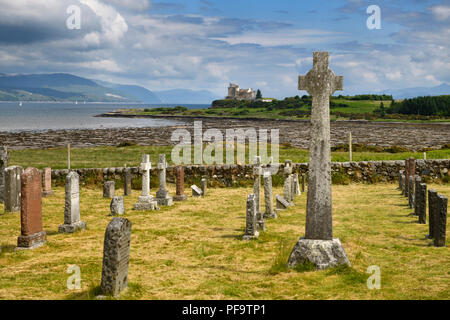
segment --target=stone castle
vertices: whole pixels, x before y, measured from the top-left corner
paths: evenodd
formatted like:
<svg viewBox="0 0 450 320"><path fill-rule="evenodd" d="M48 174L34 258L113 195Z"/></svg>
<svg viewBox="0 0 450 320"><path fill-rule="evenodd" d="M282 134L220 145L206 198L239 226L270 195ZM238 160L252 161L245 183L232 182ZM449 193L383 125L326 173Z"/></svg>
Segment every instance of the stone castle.
<svg viewBox="0 0 450 320"><path fill-rule="evenodd" d="M230 82L230 86L228 88L228 95L225 99L244 100L255 100L256 98L256 93L252 88L246 89L240 89L240 88L237 84L231 83Z"/></svg>

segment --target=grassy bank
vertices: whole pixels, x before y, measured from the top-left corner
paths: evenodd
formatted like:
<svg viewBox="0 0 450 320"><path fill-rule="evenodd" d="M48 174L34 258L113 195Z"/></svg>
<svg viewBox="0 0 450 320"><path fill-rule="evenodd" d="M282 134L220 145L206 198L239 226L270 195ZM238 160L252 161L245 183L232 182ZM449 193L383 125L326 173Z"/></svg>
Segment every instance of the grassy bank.
<svg viewBox="0 0 450 320"><path fill-rule="evenodd" d="M168 162L171 163L171 158L172 146L129 146L125 147L100 147L73 149L71 151L71 168L96 168L113 167L134 166L138 166L141 160L141 154L147 153L151 155L151 160L154 164L158 158L158 154L165 153ZM36 149L10 150L11 156L10 165L19 165L25 167L33 166L40 169L49 166L55 169L62 169L67 168L67 150L64 147L55 149ZM417 159L423 159L423 153L419 152L401 152L397 153L381 152L368 152L353 152L353 161L388 160L403 160L410 157L414 157ZM290 159L297 163L309 162L309 152L306 150L294 148L290 146L280 146L280 160L282 163L286 159ZM450 158L450 149L427 151L427 159L446 159ZM332 152L332 161L341 162L349 161L349 156L347 152Z"/></svg>
<svg viewBox="0 0 450 320"><path fill-rule="evenodd" d="M121 299L383 299L450 299L450 289L448 240L446 249L430 247L424 237L428 231L428 226L416 224L417 218L411 216L406 199L397 192L394 184L333 186L333 213L334 235L341 239L353 268L339 268L322 271L300 270L287 270L285 266L289 253L300 236L304 235L306 196L302 195L295 200L296 206L280 213L279 219L267 221L267 229L257 241L246 242L241 240L245 226L245 195L251 193L253 189L211 189L208 197L194 200L190 196L188 201L154 212L135 212L130 209L139 196L137 192L125 199L126 211L125 217L132 222L131 257L129 271L129 289L121 295ZM57 234L57 227L63 223L64 199L64 188L57 188L55 197L43 199L43 224L48 236L48 243L37 250L13 252L20 230L20 218L18 214L0 214L0 236L2 248L0 255L0 299L92 299L99 291L104 233L109 220L109 200L102 198L102 190L81 188L81 217L87 224L87 230L71 235ZM81 271L81 290L70 291L66 285L69 275L67 269L69 265L78 265ZM381 271L381 290L368 290L366 283L369 276L365 271L372 265L379 266ZM440 192L450 196L450 186L429 185ZM168 185L173 193L174 186ZM278 187L275 193L282 193Z"/></svg>

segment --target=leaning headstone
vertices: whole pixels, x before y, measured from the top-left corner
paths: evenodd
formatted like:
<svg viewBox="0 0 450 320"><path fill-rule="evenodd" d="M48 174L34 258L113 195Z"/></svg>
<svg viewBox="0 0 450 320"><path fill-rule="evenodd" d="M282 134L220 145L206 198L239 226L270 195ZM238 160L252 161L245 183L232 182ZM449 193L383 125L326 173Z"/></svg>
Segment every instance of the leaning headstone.
<svg viewBox="0 0 450 320"><path fill-rule="evenodd" d="M419 223L422 224L426 224L426 217L427 197L427 185L424 183L420 183L419 188L418 186L419 191L418 193L419 201L416 199L417 214L419 218Z"/></svg>
<svg viewBox="0 0 450 320"><path fill-rule="evenodd" d="M258 230L265 230L265 222L263 213L261 212L260 205L260 195L261 191L260 190L261 182L262 170L261 157L257 156L255 158L255 163L253 169L254 182L253 187L253 194L255 199L255 203L257 219L257 226Z"/></svg>
<svg viewBox="0 0 450 320"><path fill-rule="evenodd" d="M201 197L203 194L202 190L195 185L193 185L191 186L192 192L192 196L195 197Z"/></svg>
<svg viewBox="0 0 450 320"><path fill-rule="evenodd" d="M115 182L113 181L108 181L104 183L103 190L103 198L107 198L112 199L115 195Z"/></svg>
<svg viewBox="0 0 450 320"><path fill-rule="evenodd" d="M106 230L104 240L103 261L101 287L102 294L107 295L118 296L120 292L127 288L128 280L128 273L130 252L131 230L131 222L124 218L119 218L115 217L109 224Z"/></svg>
<svg viewBox="0 0 450 320"><path fill-rule="evenodd" d="M272 180L272 176L270 171L265 171L263 177L264 189L265 205L265 209L264 218L277 218L277 215L274 209L273 200Z"/></svg>
<svg viewBox="0 0 450 320"><path fill-rule="evenodd" d="M129 168L125 168L123 172L124 188L124 196L131 196L132 192L132 174L130 169Z"/></svg>
<svg viewBox="0 0 450 320"><path fill-rule="evenodd" d="M243 238L245 240L250 240L258 238L259 234L257 230L257 216L256 207L255 196L253 195L248 195L246 209L246 227L245 232Z"/></svg>
<svg viewBox="0 0 450 320"><path fill-rule="evenodd" d="M434 247L444 247L446 244L446 234L447 216L447 212L448 198L443 195L439 194L436 198L436 206L434 226Z"/></svg>
<svg viewBox="0 0 450 320"><path fill-rule="evenodd" d="M420 188L421 180L420 176L416 176L415 178L414 185L414 198L413 205L414 210L413 214L414 216L418 216L419 214L419 208L421 200L420 197Z"/></svg>
<svg viewBox="0 0 450 320"><path fill-rule="evenodd" d="M278 195L276 195L276 209L279 210L285 210L290 206L289 202L288 202L282 197Z"/></svg>
<svg viewBox="0 0 450 320"><path fill-rule="evenodd" d="M4 206L5 212L21 212L21 176L24 171L22 167L18 166L12 166L5 169L4 174L5 181L4 192Z"/></svg>
<svg viewBox="0 0 450 320"><path fill-rule="evenodd" d="M3 147L0 147L0 203L4 203L4 194L5 178L4 171L8 166L8 164L10 156L5 146L1 146Z"/></svg>
<svg viewBox="0 0 450 320"><path fill-rule="evenodd" d="M201 188L203 196L207 196L208 182L206 178L202 178L201 183Z"/></svg>
<svg viewBox="0 0 450 320"><path fill-rule="evenodd" d="M159 189L156 194L156 198L158 205L163 206L172 206L173 204L173 200L169 193L167 189L166 182L166 171L167 165L166 158L165 154L160 154L159 157L158 165L159 179Z"/></svg>
<svg viewBox="0 0 450 320"><path fill-rule="evenodd" d="M134 204L134 210L144 211L151 210L158 210L158 205L157 201L155 201L154 197L150 195L150 173L151 167L150 158L148 154L143 155L143 159L139 169L142 173L142 191L141 195L138 199L138 202Z"/></svg>
<svg viewBox="0 0 450 320"><path fill-rule="evenodd" d="M405 177L404 192L404 196L406 197L408 196L409 188L408 183L409 185L409 168L410 160L409 158L405 160Z"/></svg>
<svg viewBox="0 0 450 320"><path fill-rule="evenodd" d="M79 230L84 230L86 227L86 222L80 221L80 203L79 180L79 175L75 172L71 171L66 177L65 194L65 203L64 220L64 224L58 227L59 233L73 233Z"/></svg>
<svg viewBox="0 0 450 320"><path fill-rule="evenodd" d="M329 97L337 90L343 90L343 77L338 77L328 68L329 52L314 52L314 67L307 75L299 77L299 90L306 90L312 97L310 153L306 221L306 238L300 238L292 251L288 261L288 267L294 267L300 264L311 263L318 269L323 269L340 265L351 265L344 248L338 239L333 239L332 218L331 167L330 124Z"/></svg>
<svg viewBox="0 0 450 320"><path fill-rule="evenodd" d="M185 184L184 177L184 168L183 166L180 166L176 167L176 193L173 198L174 201L183 201L187 200L187 196L184 192L184 182Z"/></svg>
<svg viewBox="0 0 450 320"><path fill-rule="evenodd" d="M110 207L110 211L112 216L121 215L123 215L125 212L124 204L124 200L122 196L116 196L111 200Z"/></svg>
<svg viewBox="0 0 450 320"><path fill-rule="evenodd" d="M40 172L35 168L28 168L21 174L21 234L18 238L18 245L17 249L34 249L44 244L46 240L46 233L43 229L42 222L42 178Z"/></svg>
<svg viewBox="0 0 450 320"><path fill-rule="evenodd" d="M408 194L408 203L410 208L413 208L414 206L414 178L413 176L409 176L408 189L409 187Z"/></svg>
<svg viewBox="0 0 450 320"><path fill-rule="evenodd" d="M43 192L42 196L44 197L48 197L54 195L54 191L52 189L52 183L51 168L45 168L44 167L42 176L43 182L42 180L43 186Z"/></svg>
<svg viewBox="0 0 450 320"><path fill-rule="evenodd" d="M437 203L437 199L438 194L436 190L430 189L428 192L429 222L429 233L427 236L428 239L434 239L434 234L435 228L434 230L435 224L435 213L437 209L436 205Z"/></svg>

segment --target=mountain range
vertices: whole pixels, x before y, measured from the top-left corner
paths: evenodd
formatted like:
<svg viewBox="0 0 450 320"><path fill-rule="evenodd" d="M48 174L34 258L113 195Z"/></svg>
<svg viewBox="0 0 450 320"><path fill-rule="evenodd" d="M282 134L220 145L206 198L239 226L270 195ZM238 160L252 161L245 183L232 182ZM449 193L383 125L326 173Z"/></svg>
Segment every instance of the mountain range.
<svg viewBox="0 0 450 320"><path fill-rule="evenodd" d="M131 85L117 84L103 81L87 79L70 74L61 73L49 74L9 75L0 73L0 101L74 101L99 102L139 102L153 104L161 103L198 104L209 104L214 100L220 98L211 92L206 90L198 91L182 89L177 89L165 91L152 91L137 85Z"/></svg>

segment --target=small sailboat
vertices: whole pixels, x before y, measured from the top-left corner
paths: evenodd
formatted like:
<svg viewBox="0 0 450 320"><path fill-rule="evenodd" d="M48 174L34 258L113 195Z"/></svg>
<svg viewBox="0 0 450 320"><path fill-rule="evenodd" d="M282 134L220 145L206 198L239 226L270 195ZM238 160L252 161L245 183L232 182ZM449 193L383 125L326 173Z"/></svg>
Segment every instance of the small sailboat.
<svg viewBox="0 0 450 320"><path fill-rule="evenodd" d="M18 106L21 107L22 107L22 101L20 101Z"/></svg>
<svg viewBox="0 0 450 320"><path fill-rule="evenodd" d="M76 100L75 104L78 105L78 101Z"/></svg>

